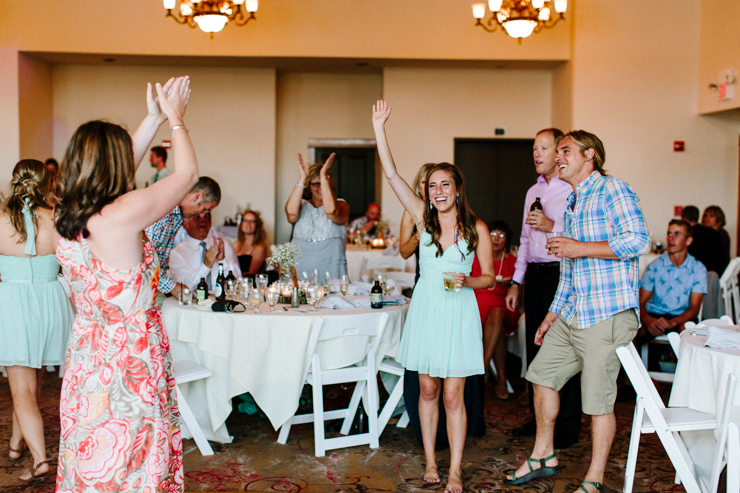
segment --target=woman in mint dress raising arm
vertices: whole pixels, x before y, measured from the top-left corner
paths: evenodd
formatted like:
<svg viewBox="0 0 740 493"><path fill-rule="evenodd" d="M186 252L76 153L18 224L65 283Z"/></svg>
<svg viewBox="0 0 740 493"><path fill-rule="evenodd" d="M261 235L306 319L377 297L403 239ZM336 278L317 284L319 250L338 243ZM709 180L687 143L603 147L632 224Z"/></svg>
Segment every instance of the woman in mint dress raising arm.
<svg viewBox="0 0 740 493"><path fill-rule="evenodd" d="M414 221L420 234L419 256L420 274L408 312L401 341L396 359L408 369L419 372L421 393L419 408L426 462L424 481L439 482L440 478L436 465L435 444L439 415L438 402L441 386L441 379L445 379L443 396L447 418L447 427L451 453L449 476L445 491L452 493L462 493L461 463L467 425L464 398L465 377L484 373L481 323L473 289L488 288L494 284L491 237L485 223L477 218L470 209L466 198L463 177L458 168L448 162L431 166L427 175L425 200L418 196L398 173L389 148L384 127L391 111L386 101L378 101L374 107L372 120L379 154L384 173L395 193ZM481 276L470 277L473 260L477 254L481 267ZM446 292L443 279L445 273L454 277L455 289Z"/></svg>

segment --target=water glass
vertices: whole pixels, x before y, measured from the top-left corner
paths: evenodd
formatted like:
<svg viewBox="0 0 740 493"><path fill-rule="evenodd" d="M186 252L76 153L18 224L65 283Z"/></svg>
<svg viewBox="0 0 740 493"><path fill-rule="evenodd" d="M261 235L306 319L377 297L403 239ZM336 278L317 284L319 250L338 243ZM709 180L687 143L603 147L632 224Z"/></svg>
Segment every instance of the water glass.
<svg viewBox="0 0 740 493"><path fill-rule="evenodd" d="M330 292L332 279L333 279L331 271L326 271L324 274L324 284L323 282L324 289L326 293Z"/></svg>
<svg viewBox="0 0 740 493"><path fill-rule="evenodd" d="M314 284L318 284L319 282L319 271L318 269L314 269L313 272L313 282Z"/></svg>
<svg viewBox="0 0 740 493"><path fill-rule="evenodd" d="M253 289L249 291L248 299L249 303L254 307L253 313L260 313L259 307L262 301L263 297L258 289Z"/></svg>
<svg viewBox="0 0 740 493"><path fill-rule="evenodd" d="M263 297L268 284L268 278L266 274L258 274L256 277L256 284L257 288Z"/></svg>
<svg viewBox="0 0 740 493"><path fill-rule="evenodd" d="M280 294L279 289L271 288L266 291L266 295L267 301L270 307L269 311L275 311L274 307L277 302L279 298Z"/></svg>

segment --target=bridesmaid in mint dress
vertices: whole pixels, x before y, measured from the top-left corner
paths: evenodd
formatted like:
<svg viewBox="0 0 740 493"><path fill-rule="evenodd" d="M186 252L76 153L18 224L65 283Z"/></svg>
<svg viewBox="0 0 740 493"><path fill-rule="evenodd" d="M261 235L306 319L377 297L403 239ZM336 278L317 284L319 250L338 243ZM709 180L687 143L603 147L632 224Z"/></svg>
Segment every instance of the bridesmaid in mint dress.
<svg viewBox="0 0 740 493"><path fill-rule="evenodd" d="M447 420L447 427L451 453L446 492L459 493L463 490L461 464L466 432L466 415L463 397L466 377L484 373L481 324L474 289L488 288L494 284L491 238L487 226L472 213L467 203L462 173L453 165L443 162L429 168L424 201L397 172L385 134L385 123L390 115L390 108L385 101L378 101L373 108L373 123L378 151L385 175L398 198L412 217L421 234L419 250L420 278L414 290L396 359L408 369L419 372L421 395L419 409L426 463L424 480L433 483L440 482L435 453L436 431L439 417L438 400L440 396L441 379L445 379L443 396ZM481 276L470 277L473 260L477 254L481 267ZM453 277L456 289L446 292L443 280L445 273Z"/></svg>
<svg viewBox="0 0 740 493"><path fill-rule="evenodd" d="M13 402L12 434L9 445L9 458L13 461L20 461L24 445L30 449L32 458L31 469L19 477L25 481L47 474L49 470L44 433L44 426L37 402L45 365L63 365L71 321L70 307L64 290L57 278L61 267L54 257L56 234L52 217L52 208L46 200L51 181L44 163L34 160L22 160L14 168L9 197L5 202L0 217L0 300L0 365L6 366Z"/></svg>

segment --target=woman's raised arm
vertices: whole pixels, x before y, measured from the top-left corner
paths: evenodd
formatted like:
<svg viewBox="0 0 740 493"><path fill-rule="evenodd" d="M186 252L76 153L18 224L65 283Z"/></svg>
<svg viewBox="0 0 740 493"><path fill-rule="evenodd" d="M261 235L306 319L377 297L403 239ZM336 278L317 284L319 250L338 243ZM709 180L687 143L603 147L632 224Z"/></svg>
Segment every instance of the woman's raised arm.
<svg viewBox="0 0 740 493"><path fill-rule="evenodd" d="M378 152L384 173L392 188L404 207L412 216L416 225L423 220L424 208L424 202L398 173L388 144L384 126L390 115L391 109L385 100L379 100L373 107L372 121L375 134Z"/></svg>
<svg viewBox="0 0 740 493"><path fill-rule="evenodd" d="M299 168L299 179L292 191L285 206L285 210L289 224L295 224L300 217L302 196L306 186L310 186L306 182L309 170L309 165L304 162L300 152L297 156Z"/></svg>

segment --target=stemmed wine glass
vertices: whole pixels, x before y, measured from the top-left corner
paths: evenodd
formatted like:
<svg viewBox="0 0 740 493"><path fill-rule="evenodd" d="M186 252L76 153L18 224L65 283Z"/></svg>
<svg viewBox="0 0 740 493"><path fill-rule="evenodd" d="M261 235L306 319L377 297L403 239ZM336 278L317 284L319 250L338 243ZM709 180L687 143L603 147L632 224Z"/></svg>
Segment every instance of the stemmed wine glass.
<svg viewBox="0 0 740 493"><path fill-rule="evenodd" d="M260 295L264 297L265 291L267 287L268 283L268 278L266 274L258 274L256 277L256 286L259 291Z"/></svg>
<svg viewBox="0 0 740 493"><path fill-rule="evenodd" d="M318 311L315 307L318 301L319 297L319 291L320 287L314 284L310 284L306 289L306 295L307 301L311 308L308 310L311 312Z"/></svg>
<svg viewBox="0 0 740 493"><path fill-rule="evenodd" d="M330 292L331 288L332 275L331 271L326 271L324 274L324 284L323 284L325 292L328 293Z"/></svg>

